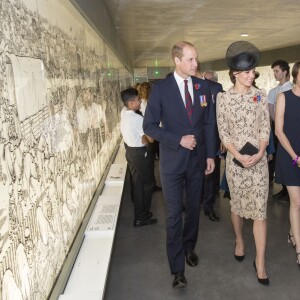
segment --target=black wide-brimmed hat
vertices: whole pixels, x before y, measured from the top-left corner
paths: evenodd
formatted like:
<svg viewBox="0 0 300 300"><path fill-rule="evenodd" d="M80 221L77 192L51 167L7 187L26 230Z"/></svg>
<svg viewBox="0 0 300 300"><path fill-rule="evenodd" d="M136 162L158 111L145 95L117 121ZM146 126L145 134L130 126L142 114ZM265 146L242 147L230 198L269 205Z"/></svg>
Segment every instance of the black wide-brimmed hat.
<svg viewBox="0 0 300 300"><path fill-rule="evenodd" d="M226 54L226 60L227 64L231 69L239 71L243 71L250 70L254 68L258 65L260 58L260 53L256 46L246 41L239 41L232 43L228 48Z"/></svg>

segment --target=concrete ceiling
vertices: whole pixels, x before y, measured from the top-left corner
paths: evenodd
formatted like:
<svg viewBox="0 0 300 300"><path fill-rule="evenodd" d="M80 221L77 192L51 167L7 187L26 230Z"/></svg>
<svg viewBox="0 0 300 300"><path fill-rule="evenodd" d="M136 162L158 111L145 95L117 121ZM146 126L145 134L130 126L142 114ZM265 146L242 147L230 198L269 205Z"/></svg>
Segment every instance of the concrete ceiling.
<svg viewBox="0 0 300 300"><path fill-rule="evenodd" d="M247 40L253 43L262 51L266 51L300 45L300 0L273 0L269 1L255 0L186 0L182 1L176 0L103 0L117 32L129 56L133 60L135 68L150 67L169 67L173 65L170 56L170 50L174 43L181 40L185 40L194 44L198 50L200 62L212 61L224 58L227 47L233 42L239 40ZM244 32L249 33L248 37L239 36Z"/></svg>

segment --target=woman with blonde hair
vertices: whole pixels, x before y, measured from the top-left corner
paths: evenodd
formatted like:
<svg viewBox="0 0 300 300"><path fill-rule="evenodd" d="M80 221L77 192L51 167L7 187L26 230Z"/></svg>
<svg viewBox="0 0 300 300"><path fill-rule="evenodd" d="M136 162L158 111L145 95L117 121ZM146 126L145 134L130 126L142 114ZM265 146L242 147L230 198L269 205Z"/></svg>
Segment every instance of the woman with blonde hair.
<svg viewBox="0 0 300 300"><path fill-rule="evenodd" d="M146 108L147 105L147 102L149 98L151 89L151 84L148 82L142 82L138 88L139 96L141 100L141 109L140 109L144 117Z"/></svg>

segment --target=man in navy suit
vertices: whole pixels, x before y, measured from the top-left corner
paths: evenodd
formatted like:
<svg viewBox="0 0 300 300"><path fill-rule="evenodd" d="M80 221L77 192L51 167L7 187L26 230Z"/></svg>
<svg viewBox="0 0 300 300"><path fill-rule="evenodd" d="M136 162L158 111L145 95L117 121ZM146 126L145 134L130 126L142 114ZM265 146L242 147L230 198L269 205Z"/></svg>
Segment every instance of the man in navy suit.
<svg viewBox="0 0 300 300"><path fill-rule="evenodd" d="M214 172L206 176L205 176L203 196L203 204L204 214L212 221L220 221L214 210L214 206L217 194L220 187L220 156L219 158L220 152L220 146L221 144L217 128L216 129L216 147L217 145L215 156L215 167ZM200 72L201 68L200 67L200 63L198 62L197 72L196 76L205 79L209 84L212 96L212 105L214 109L214 112L216 112L216 101L218 93L223 92L223 88L221 84L217 82L217 74L213 71L209 70L204 72L202 77Z"/></svg>
<svg viewBox="0 0 300 300"><path fill-rule="evenodd" d="M175 275L173 283L174 289L187 286L187 281L184 275L185 267L185 260L188 265L193 267L198 264L198 257L194 251L196 244L198 232L200 205L202 195L204 176L213 172L214 168L216 124L215 116L211 102L211 93L207 81L196 78L197 62L198 56L195 48L192 44L183 41L174 45L172 49L172 56L175 66L175 70L173 74L155 84L152 89L145 114L143 126L145 133L160 142L160 172L164 198L166 203L167 251L171 273ZM185 216L183 224L182 216L184 194L185 196Z"/></svg>

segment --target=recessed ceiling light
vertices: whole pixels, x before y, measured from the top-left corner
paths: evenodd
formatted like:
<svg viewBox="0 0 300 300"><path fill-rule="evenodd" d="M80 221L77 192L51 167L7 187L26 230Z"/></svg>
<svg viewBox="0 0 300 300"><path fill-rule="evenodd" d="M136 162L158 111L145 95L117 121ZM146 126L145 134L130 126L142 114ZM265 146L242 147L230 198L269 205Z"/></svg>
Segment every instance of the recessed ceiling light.
<svg viewBox="0 0 300 300"><path fill-rule="evenodd" d="M250 35L247 33L241 33L241 36L244 37L248 37Z"/></svg>

